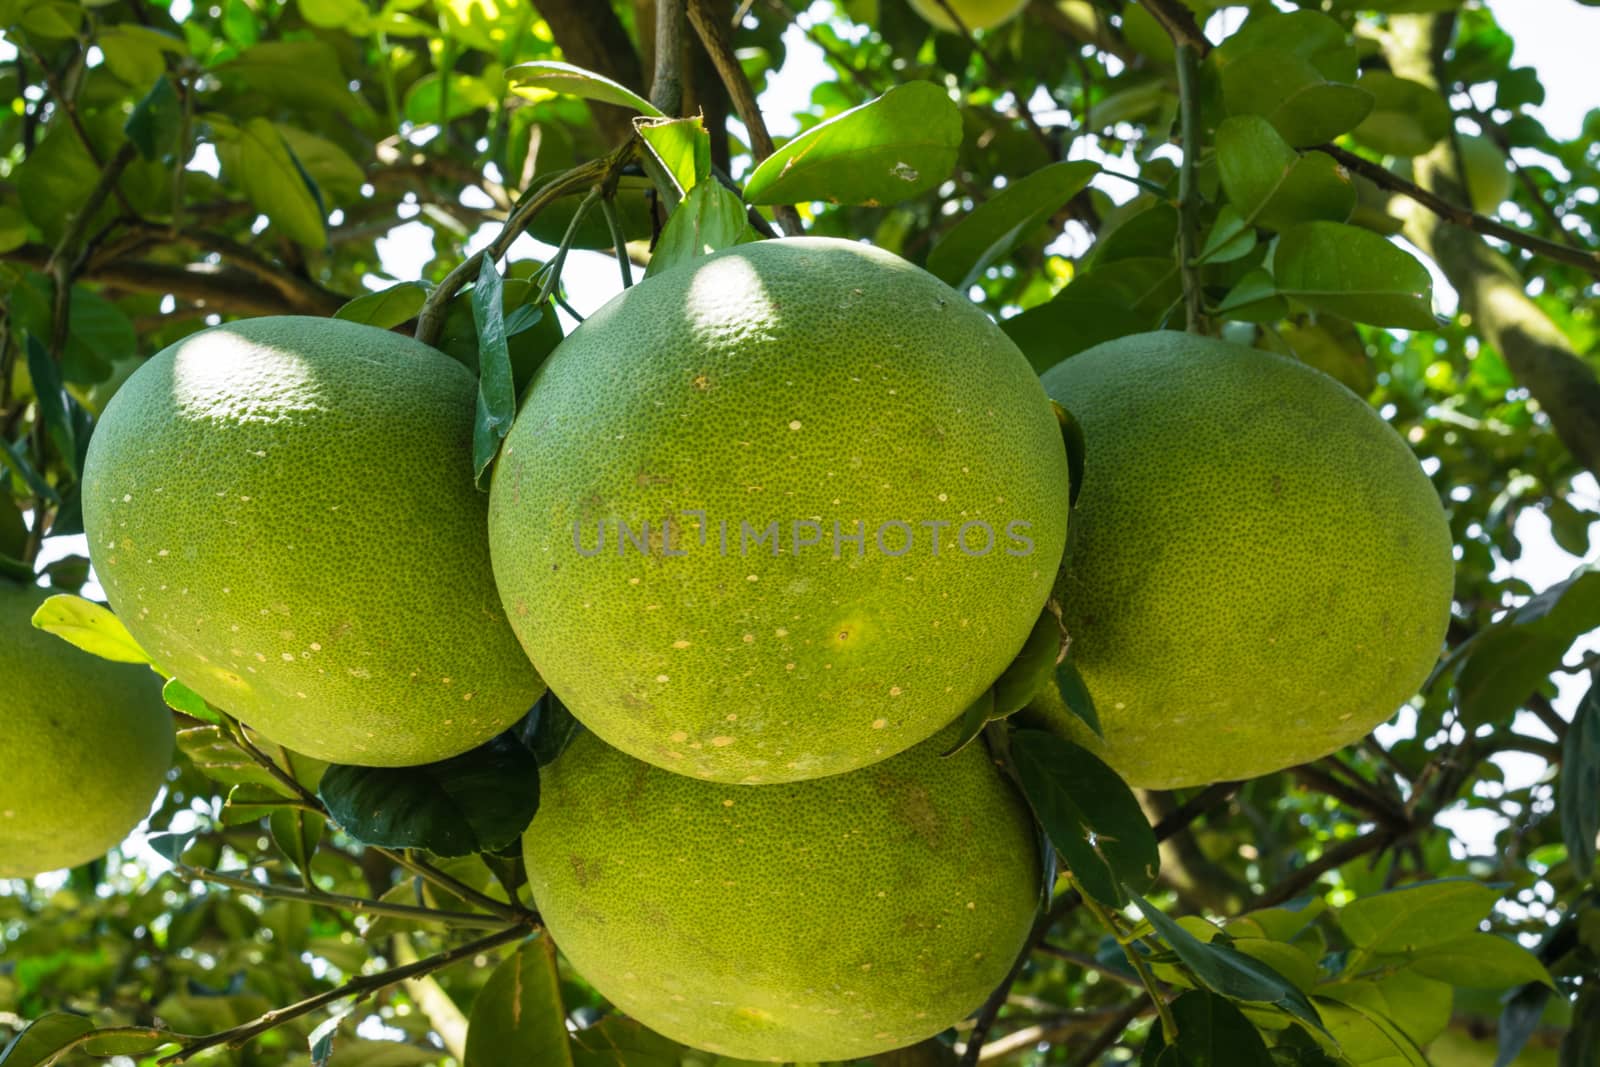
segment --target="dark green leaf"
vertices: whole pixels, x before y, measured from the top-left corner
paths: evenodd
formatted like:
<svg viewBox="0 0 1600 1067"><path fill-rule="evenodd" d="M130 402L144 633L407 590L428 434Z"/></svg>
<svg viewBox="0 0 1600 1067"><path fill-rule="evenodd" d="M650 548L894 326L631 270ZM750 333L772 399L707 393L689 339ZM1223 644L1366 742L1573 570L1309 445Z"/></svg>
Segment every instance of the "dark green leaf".
<svg viewBox="0 0 1600 1067"><path fill-rule="evenodd" d="M146 160L159 160L166 156L176 145L182 121L182 106L177 93L168 77L163 73L129 115L124 127L127 136Z"/></svg>
<svg viewBox="0 0 1600 1067"><path fill-rule="evenodd" d="M538 61L516 65L505 71L508 87L515 93L539 100L539 95L526 90L547 90L632 109L648 116L663 117L663 113L637 94L611 79L568 63L555 61Z"/></svg>
<svg viewBox="0 0 1600 1067"><path fill-rule="evenodd" d="M69 408L72 402L65 390L58 368L43 342L36 336L30 333L26 340L27 364L33 383L37 405L47 434L57 451L58 456L75 477L78 472L76 463L78 452Z"/></svg>
<svg viewBox="0 0 1600 1067"><path fill-rule="evenodd" d="M477 281L470 296L478 340L479 384L473 434L473 468L479 487L487 489L486 475L515 416L516 397L505 325L501 278L493 260L487 255L482 258Z"/></svg>
<svg viewBox="0 0 1600 1067"><path fill-rule="evenodd" d="M467 1034L464 1067L502 1067L513 1064L572 1067L573 1059L569 1045L554 946L547 935L520 944L495 970L473 1003Z"/></svg>
<svg viewBox="0 0 1600 1067"><path fill-rule="evenodd" d="M291 800L277 789L253 783L245 783L234 787L230 790L221 815L222 824L229 826L258 821L285 808Z"/></svg>
<svg viewBox="0 0 1600 1067"><path fill-rule="evenodd" d="M994 715L996 705L994 687L987 689L964 710L959 720L960 724L957 739L941 755L948 758L962 751L982 734L988 723L997 717Z"/></svg>
<svg viewBox="0 0 1600 1067"><path fill-rule="evenodd" d="M715 180L697 183L668 218L646 271L648 277L716 251L758 239L747 218L745 206L734 193Z"/></svg>
<svg viewBox="0 0 1600 1067"><path fill-rule="evenodd" d="M1318 11L1306 10L1284 13L1269 10L1263 13L1253 13L1244 26L1215 49L1211 55L1219 69L1253 52L1268 48L1291 53L1308 62L1331 82L1353 82L1357 75L1358 54L1347 29L1336 20Z"/></svg>
<svg viewBox="0 0 1600 1067"><path fill-rule="evenodd" d="M747 181L746 198L754 204L780 204L817 201L846 204L893 204L922 194L949 178L956 161L962 134L961 113L944 88L929 82L913 81L899 85L870 102L851 109L796 136L758 165Z"/></svg>
<svg viewBox="0 0 1600 1067"><path fill-rule="evenodd" d="M1140 1061L1141 1067L1158 1062L1183 1067L1273 1067L1273 1061L1260 1034L1245 1016L1230 1001L1205 990L1191 990L1179 996L1168 1005L1177 1027L1177 1041L1170 1046L1161 1025L1153 1026ZM1169 1059L1161 1054L1168 1051L1177 1054Z"/></svg>
<svg viewBox="0 0 1600 1067"><path fill-rule="evenodd" d="M928 254L927 269L958 290L965 291L991 265L1006 255L1017 243L1055 214L1100 171L1095 163L1078 161L1053 163L1012 182L978 206L950 228Z"/></svg>
<svg viewBox="0 0 1600 1067"><path fill-rule="evenodd" d="M1290 228L1280 236L1272 264L1278 292L1314 309L1371 325L1430 330L1438 326L1432 312L1432 282L1428 271L1417 259L1385 238L1362 228L1331 222L1308 222Z"/></svg>
<svg viewBox="0 0 1600 1067"><path fill-rule="evenodd" d="M311 862L325 830L325 821L322 816L296 808L280 807L270 813L269 828L272 837L278 848L300 872L308 876Z"/></svg>
<svg viewBox="0 0 1600 1067"><path fill-rule="evenodd" d="M1566 580L1552 586L1479 633L1466 650L1456 680L1458 707L1463 723L1469 727L1508 720L1559 663L1576 637L1600 626L1600 567L1583 567Z"/></svg>
<svg viewBox="0 0 1600 1067"><path fill-rule="evenodd" d="M1559 1067L1591 1067L1600 1061L1600 986L1591 981L1584 985L1572 1010L1572 1024L1560 1048Z"/></svg>
<svg viewBox="0 0 1600 1067"><path fill-rule="evenodd" d="M1291 982L1265 964L1241 953L1220 941L1202 942L1135 892L1131 897L1158 935L1206 988L1230 999L1269 1004L1315 1027L1321 1028L1322 1022L1315 1008Z"/></svg>
<svg viewBox="0 0 1600 1067"><path fill-rule="evenodd" d="M1141 257L1116 261L1094 269L1072 281L1051 300L1003 321L1000 326L1027 357L1034 368L1041 373L1067 357L1107 340L1156 328L1168 308L1182 295L1179 270L1174 260Z"/></svg>
<svg viewBox="0 0 1600 1067"><path fill-rule="evenodd" d="M553 691L547 690L539 699L520 725L520 735L524 744L534 756L539 766L546 766L555 761L582 727Z"/></svg>
<svg viewBox="0 0 1600 1067"><path fill-rule="evenodd" d="M223 727L214 724L178 730L177 736L178 748L202 774L226 786L233 786L245 783L263 786L282 793L283 788L269 771L259 765L237 744Z"/></svg>
<svg viewBox="0 0 1600 1067"><path fill-rule="evenodd" d="M1084 481L1086 457L1086 441L1081 423L1069 410L1052 399L1051 406L1061 427L1064 446L1068 463L1069 492L1068 497L1069 508L1076 505Z"/></svg>
<svg viewBox="0 0 1600 1067"><path fill-rule="evenodd" d="M1282 318L1287 311L1287 302L1279 292L1276 283L1269 272L1258 268L1243 275L1214 309L1216 313L1228 319L1251 322L1270 321Z"/></svg>
<svg viewBox="0 0 1600 1067"><path fill-rule="evenodd" d="M1549 987L1541 983L1530 983L1517 990L1506 1000L1499 1019L1495 1067L1512 1067L1525 1046L1541 1025L1547 1006L1553 994Z"/></svg>
<svg viewBox="0 0 1600 1067"><path fill-rule="evenodd" d="M1024 793L1055 848L1062 853L1080 888L1106 905L1118 908L1128 901L1123 885L1144 889L1152 883L1161 865L1156 839L1134 794L1112 769L1086 749L1041 730L1018 730L1011 738L1011 755Z"/></svg>
<svg viewBox="0 0 1600 1067"><path fill-rule="evenodd" d="M451 759L418 767L380 768L333 765L324 773L319 792L331 816L347 833L366 844L392 848L419 848L447 857L500 849L515 841L531 820L538 807L538 762L516 736L506 733L469 752Z"/></svg>
<svg viewBox="0 0 1600 1067"><path fill-rule="evenodd" d="M1435 945L1474 931L1501 896L1497 890L1481 883L1465 879L1448 879L1416 884L1358 899L1345 906L1338 915L1339 925L1353 945L1374 954L1406 952Z"/></svg>
<svg viewBox="0 0 1600 1067"><path fill-rule="evenodd" d="M1200 252L1196 260L1197 264L1215 263L1222 264L1238 261L1255 249L1257 242L1257 232L1232 204L1225 204L1219 210L1216 218L1202 243Z"/></svg>
<svg viewBox="0 0 1600 1067"><path fill-rule="evenodd" d="M1591 879L1596 859L1596 839L1600 832L1600 673L1592 676L1589 690L1578 707L1563 743L1563 755L1558 782L1558 803L1562 833L1575 874L1581 883Z"/></svg>
<svg viewBox="0 0 1600 1067"><path fill-rule="evenodd" d="M1097 736L1103 738L1104 734L1093 700L1082 677L1069 653L1068 657L1056 669L1055 678L1065 706Z"/></svg>
<svg viewBox="0 0 1600 1067"><path fill-rule="evenodd" d="M334 317L392 330L416 317L424 303L430 290L428 283L408 280L375 292L369 292L346 303L334 313Z"/></svg>

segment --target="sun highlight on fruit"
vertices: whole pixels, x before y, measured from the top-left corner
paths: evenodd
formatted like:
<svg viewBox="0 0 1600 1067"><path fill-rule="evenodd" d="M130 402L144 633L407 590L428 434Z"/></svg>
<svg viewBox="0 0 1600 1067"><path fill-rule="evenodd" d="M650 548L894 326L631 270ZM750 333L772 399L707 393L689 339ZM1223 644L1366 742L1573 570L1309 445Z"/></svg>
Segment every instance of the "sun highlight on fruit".
<svg viewBox="0 0 1600 1067"><path fill-rule="evenodd" d="M1437 494L1407 444L1369 405L1325 375L1291 359L1194 335L1167 331L1120 338L1071 357L1044 374L1046 389L1082 424L1087 456L1071 546L1056 592L1074 658L1096 706L1106 739L1095 738L1051 691L1033 709L1110 762L1131 785L1164 789L1255 777L1323 756L1362 737L1413 695L1438 658L1450 614L1453 582L1452 536Z"/></svg>
<svg viewBox="0 0 1600 1067"><path fill-rule="evenodd" d="M853 773L807 782L755 787L716 784L666 772L620 753L585 731L541 775L541 806L524 838L525 865L536 903L557 943L582 975L623 1011L671 1038L724 1056L774 1061L844 1060L905 1046L953 1025L976 1008L1006 973L1030 928L1039 899L1040 865L1030 815L979 742L945 759L956 733L948 730L903 754Z"/></svg>
<svg viewBox="0 0 1600 1067"><path fill-rule="evenodd" d="M172 759L174 735L170 713L161 699L161 678L144 666L103 661L31 625L32 616L52 591L0 580L0 752L5 768L0 777L0 878L27 877L88 862L115 846L148 814Z"/></svg>
<svg viewBox="0 0 1600 1067"><path fill-rule="evenodd" d="M494 572L510 619L536 666L577 717L611 744L660 767L720 781L767 784L845 772L901 752L948 724L990 685L1021 647L1048 595L1065 539L1067 466L1058 423L1026 359L980 309L926 272L880 249L835 239L792 239L743 244L636 284L593 315L551 354L529 389L494 472L489 521Z"/></svg>
<svg viewBox="0 0 1600 1067"><path fill-rule="evenodd" d="M522 716L544 688L504 619L491 576L484 524L486 501L473 485L471 439L476 388L472 375L446 355L398 334L337 319L274 317L235 322L193 334L146 361L112 399L91 441L84 474L84 516L92 560L113 608L152 657L208 700L280 743L316 758L364 765L411 765L442 759L473 748Z"/></svg>

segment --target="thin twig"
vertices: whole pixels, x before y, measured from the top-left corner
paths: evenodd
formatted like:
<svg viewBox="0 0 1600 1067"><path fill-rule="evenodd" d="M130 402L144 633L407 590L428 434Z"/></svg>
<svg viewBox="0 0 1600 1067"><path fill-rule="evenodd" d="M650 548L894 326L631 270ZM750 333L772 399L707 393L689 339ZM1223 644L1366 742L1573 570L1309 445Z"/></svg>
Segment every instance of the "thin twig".
<svg viewBox="0 0 1600 1067"><path fill-rule="evenodd" d="M1210 50L1210 43L1205 37L1191 10L1180 0L1141 0L1146 9L1166 31L1176 45L1190 47L1196 54L1197 58L1204 58Z"/></svg>
<svg viewBox="0 0 1600 1067"><path fill-rule="evenodd" d="M221 885L259 898L303 901L316 906L362 914L441 923L456 926L500 929L506 925L503 919L485 914L444 910L412 905L406 905L296 887L262 883L227 873L181 865L174 866L174 874L186 881L197 881ZM524 919L524 926L533 925Z"/></svg>
<svg viewBox="0 0 1600 1067"><path fill-rule="evenodd" d="M936 0L937 4L967 43L983 61L991 77L1004 79L1008 67L997 63L956 10L950 0ZM1007 81L1002 87L1008 90L1016 101L1016 114L1052 159L1060 159L1060 148L1039 124L1021 93ZM1057 110L1062 110L1059 103L1052 98L1052 103Z"/></svg>
<svg viewBox="0 0 1600 1067"><path fill-rule="evenodd" d="M632 275L631 262L628 255L626 238L613 199L605 196L600 203L601 210L611 234L615 256L618 262L622 285L624 289L631 287L634 283Z"/></svg>
<svg viewBox="0 0 1600 1067"><path fill-rule="evenodd" d="M271 1011L240 1025L199 1038L157 1062L162 1065L183 1063L205 1050L221 1046L237 1047L285 1022L308 1014L345 998L363 996L416 977L430 973L527 936L529 931L524 925L514 925L479 939L403 966L396 967L370 975L359 976L336 988L317 994L285 1007Z"/></svg>
<svg viewBox="0 0 1600 1067"><path fill-rule="evenodd" d="M556 200L578 189L604 181L613 169L619 169L632 154L636 142L630 140L609 157L584 163L523 194L494 241L486 248L470 256L451 271L429 295L419 314L415 337L427 344L434 344L442 327L449 300L470 280L476 277L485 256L499 261L513 242L538 214Z"/></svg>
<svg viewBox="0 0 1600 1067"><path fill-rule="evenodd" d="M1165 998L1163 990L1156 980L1142 954L1122 929L1115 916L1086 894L1083 903L1106 930L1114 936L1137 975L1141 984L1156 1008L1168 1044L1176 1043L1179 1033L1177 1023Z"/></svg>
<svg viewBox="0 0 1600 1067"><path fill-rule="evenodd" d="M757 165L773 154L775 147L760 110L753 88L745 74L732 45L730 28L707 6L706 0L687 0L687 15L720 77L749 136L753 159ZM792 236L800 234L803 229L799 216L792 205L780 205L774 209L785 232Z"/></svg>
<svg viewBox="0 0 1600 1067"><path fill-rule="evenodd" d="M1089 1067L1098 1061L1102 1054L1111 1047L1126 1030L1129 1025L1149 1009L1143 1000L1135 1000L1128 1005L1102 1029L1095 1039L1071 1060L1068 1067Z"/></svg>
<svg viewBox="0 0 1600 1067"><path fill-rule="evenodd" d="M1583 249L1527 233L1453 203L1433 192L1388 170L1380 165L1335 145L1325 143L1316 149L1329 155L1347 169L1364 177L1381 187L1400 194L1428 209L1444 221L1487 237L1491 237L1535 255L1581 269L1600 279L1600 251Z"/></svg>
<svg viewBox="0 0 1600 1067"><path fill-rule="evenodd" d="M1204 303L1199 266L1196 260L1199 254L1199 215L1201 204L1197 176L1202 136L1201 105L1199 79L1199 53L1190 42L1180 39L1174 34L1175 56L1179 89L1182 150L1179 197L1179 250L1186 315L1186 330L1193 333L1205 332Z"/></svg>
<svg viewBox="0 0 1600 1067"><path fill-rule="evenodd" d="M1397 841L1400 836L1392 827L1380 826L1361 836L1344 842L1324 852L1318 859L1295 871L1278 884L1269 888L1250 902L1245 911L1251 911L1278 905L1293 899L1312 886L1325 874L1371 852L1377 851Z"/></svg>

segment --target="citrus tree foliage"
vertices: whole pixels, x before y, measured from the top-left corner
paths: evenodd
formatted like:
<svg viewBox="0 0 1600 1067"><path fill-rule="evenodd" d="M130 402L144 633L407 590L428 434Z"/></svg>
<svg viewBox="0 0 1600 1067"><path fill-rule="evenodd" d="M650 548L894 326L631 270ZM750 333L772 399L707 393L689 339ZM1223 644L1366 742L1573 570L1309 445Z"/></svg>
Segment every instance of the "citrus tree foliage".
<svg viewBox="0 0 1600 1067"><path fill-rule="evenodd" d="M1197 329L1296 356L1369 398L1415 449L1448 506L1459 566L1447 655L1398 725L1334 756L1255 781L1136 796L1082 750L1047 735L1011 734L1012 767L1064 864L1011 982L956 1032L875 1062L1112 1064L1594 1064L1600 1054L1600 917L1594 885L1600 790L1600 694L1558 711L1555 682L1585 687L1596 663L1568 650L1600 621L1600 579L1590 567L1541 589L1513 576L1537 511L1563 551L1590 560L1600 442L1596 307L1600 110L1567 142L1526 113L1546 92L1485 7L1450 0L1252 4L1215 19L1207 0L1034 0L1019 18L987 32L937 32L903 0L690 0L659 13L649 0L0 0L0 463L0 571L71 594L87 579L85 558L40 550L82 531L76 479L97 412L141 359L210 322L266 314L336 315L417 334L480 374L474 453L485 475L530 373L558 339L564 250L617 248L624 284L714 249L787 231L864 238L925 266L992 312L1039 370L1099 341L1158 327ZM323 767L257 738L174 680L180 753L152 822L160 864L118 856L0 894L0 1020L4 1067L63 1062L278 1064L712 1064L608 1010L538 929L514 844L534 805L527 786L573 731L553 698L484 750L415 772ZM1093 723L1093 699L1051 641L1034 642L967 719L973 736L1055 674L1072 708ZM143 656L112 618L68 599L40 624L112 659ZM828 66L805 100L764 92L800 40ZM402 225L431 252L418 278L385 276L378 243ZM505 255L522 231L560 248L549 263ZM1450 831L1480 812L1499 830L1474 850ZM1503 754L1538 760L1545 773L1506 783Z"/></svg>

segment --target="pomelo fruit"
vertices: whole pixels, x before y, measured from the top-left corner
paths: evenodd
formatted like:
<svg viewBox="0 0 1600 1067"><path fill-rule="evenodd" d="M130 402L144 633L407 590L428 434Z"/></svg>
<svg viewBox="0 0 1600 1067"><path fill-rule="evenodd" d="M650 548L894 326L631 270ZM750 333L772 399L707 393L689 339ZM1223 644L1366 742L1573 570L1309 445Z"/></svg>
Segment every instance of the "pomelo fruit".
<svg viewBox="0 0 1600 1067"><path fill-rule="evenodd" d="M968 31L988 30L1008 22L1016 17L1027 7L1029 0L949 0L950 6ZM957 32L959 28L937 0L909 0L911 8L936 28L948 32Z"/></svg>
<svg viewBox="0 0 1600 1067"><path fill-rule="evenodd" d="M1038 903L1041 876L1034 830L1025 806L977 742L948 759L940 756L957 737L952 727L909 751L856 772L807 782L751 787L706 782L652 768L584 732L541 775L541 805L524 837L524 860L536 903L557 944L580 973L624 1012L675 1040L722 1055L772 1061L846 1060L910 1044L956 1023L976 1008L1002 979L1028 933Z"/></svg>
<svg viewBox="0 0 1600 1067"><path fill-rule="evenodd" d="M153 658L196 691L273 740L318 759L366 765L412 765L443 759L487 740L526 712L543 688L505 620L492 580L485 531L486 498L472 485L471 444L476 388L472 375L449 357L398 334L333 318L273 317L231 323L191 335L145 362L112 399L91 441L84 474L84 517L93 563L114 609Z"/></svg>
<svg viewBox="0 0 1600 1067"><path fill-rule="evenodd" d="M1097 708L1106 739L1097 740L1049 692L1037 708L1140 787L1169 788L1257 776L1320 757L1364 736L1412 695L1437 660L1449 618L1453 584L1452 536L1436 492L1406 443L1368 404L1319 371L1278 355L1182 333L1160 332L1120 338L1071 357L1044 374L1045 387L1082 425L1087 455L1071 545L1056 592L1077 665Z"/></svg>
<svg viewBox="0 0 1600 1067"><path fill-rule="evenodd" d="M657 766L718 781L771 783L845 772L903 751L949 723L990 685L1021 647L1048 595L1065 539L1067 464L1058 424L1026 359L984 313L933 276L887 252L843 240L802 238L743 244L646 280L610 301L563 341L534 377L498 462L490 497L490 554L509 618L540 672L579 719L610 743Z"/></svg>
<svg viewBox="0 0 1600 1067"><path fill-rule="evenodd" d="M172 759L174 738L171 716L162 700L160 678L145 666L106 662L30 625L32 616L52 591L0 580L0 749L6 769L0 776L0 877L27 877L92 861L120 842L147 815Z"/></svg>

